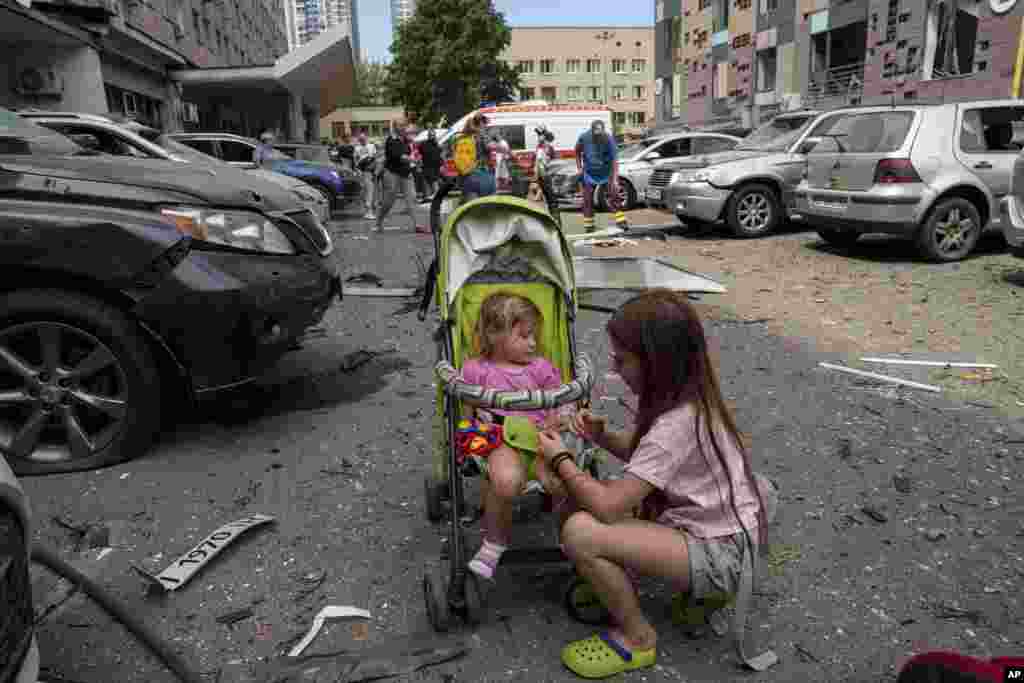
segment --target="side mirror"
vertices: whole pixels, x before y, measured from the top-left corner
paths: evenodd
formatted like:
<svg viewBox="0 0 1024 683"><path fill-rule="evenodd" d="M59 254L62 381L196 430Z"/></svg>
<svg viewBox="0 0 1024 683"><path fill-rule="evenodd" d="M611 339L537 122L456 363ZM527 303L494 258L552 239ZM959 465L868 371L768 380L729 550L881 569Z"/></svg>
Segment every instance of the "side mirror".
<svg viewBox="0 0 1024 683"><path fill-rule="evenodd" d="M807 137L801 144L798 150L798 153L803 154L807 154L813 150L823 139L820 137Z"/></svg>

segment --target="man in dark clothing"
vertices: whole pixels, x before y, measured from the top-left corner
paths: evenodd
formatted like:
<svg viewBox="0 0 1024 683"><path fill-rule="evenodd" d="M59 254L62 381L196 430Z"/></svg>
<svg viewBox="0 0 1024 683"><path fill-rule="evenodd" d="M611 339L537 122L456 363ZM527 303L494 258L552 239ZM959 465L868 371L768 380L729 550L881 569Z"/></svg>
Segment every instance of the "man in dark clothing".
<svg viewBox="0 0 1024 683"><path fill-rule="evenodd" d="M411 151L407 141L408 131L404 132L395 124L385 143L385 169L383 181L383 193L379 212L377 216L376 230L383 230L383 222L393 206L399 193L403 194L406 210L414 230L417 228L413 205L415 190L411 166Z"/></svg>
<svg viewBox="0 0 1024 683"><path fill-rule="evenodd" d="M440 146L437 141L435 132L432 128L428 133L428 137L422 146L421 155L422 153L424 179L427 185L427 194L431 197L436 193L442 164L442 155Z"/></svg>

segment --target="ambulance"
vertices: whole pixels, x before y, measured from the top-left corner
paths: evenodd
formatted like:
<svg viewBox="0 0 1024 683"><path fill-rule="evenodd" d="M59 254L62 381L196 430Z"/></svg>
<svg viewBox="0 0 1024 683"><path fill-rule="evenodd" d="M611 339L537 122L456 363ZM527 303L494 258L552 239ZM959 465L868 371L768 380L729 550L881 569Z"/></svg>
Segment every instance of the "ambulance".
<svg viewBox="0 0 1024 683"><path fill-rule="evenodd" d="M594 105L551 105L544 102L526 102L480 108L468 114L458 121L438 140L445 154L445 174L455 175L454 164L452 160L452 145L470 118L479 112L487 117L488 123L485 134L490 135L500 131L512 150L512 155L526 174L532 171L538 139L534 129L544 123L555 138L552 144L560 158L571 159L575 157L575 146L580 134L588 130L594 120L604 121L606 130L612 131L611 109L606 106Z"/></svg>

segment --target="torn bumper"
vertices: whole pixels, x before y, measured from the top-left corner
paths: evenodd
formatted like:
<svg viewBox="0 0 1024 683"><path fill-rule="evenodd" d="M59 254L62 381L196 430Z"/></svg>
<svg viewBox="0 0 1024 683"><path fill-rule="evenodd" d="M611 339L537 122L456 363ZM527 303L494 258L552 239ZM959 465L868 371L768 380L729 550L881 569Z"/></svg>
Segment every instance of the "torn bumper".
<svg viewBox="0 0 1024 683"><path fill-rule="evenodd" d="M660 205L684 220L688 218L708 222L717 221L722 215L726 204L732 193L731 189L714 187L707 183L681 183L671 184L664 188Z"/></svg>
<svg viewBox="0 0 1024 683"><path fill-rule="evenodd" d="M341 281L331 258L308 254L282 256L193 249L161 283L137 304L134 314L163 339L189 374L195 392L204 392L246 382L261 375L302 337L309 328L320 323L335 298L342 295Z"/></svg>

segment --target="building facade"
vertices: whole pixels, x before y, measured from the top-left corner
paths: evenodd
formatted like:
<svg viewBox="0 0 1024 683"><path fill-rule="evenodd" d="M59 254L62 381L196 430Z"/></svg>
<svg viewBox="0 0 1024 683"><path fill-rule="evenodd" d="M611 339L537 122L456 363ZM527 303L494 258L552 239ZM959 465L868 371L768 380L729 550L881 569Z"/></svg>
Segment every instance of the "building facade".
<svg viewBox="0 0 1024 683"><path fill-rule="evenodd" d="M655 0L655 60L656 120L660 124L712 125L719 122L754 126L782 110L801 107L826 108L861 102L968 97L1008 97L1019 93L1019 60L1024 0L732 0Z"/></svg>
<svg viewBox="0 0 1024 683"><path fill-rule="evenodd" d="M510 44L501 58L520 71L521 100L541 99L553 104L604 104L612 109L614 126L619 133L638 133L652 124L654 113L654 63L655 49L654 30L650 27L512 27Z"/></svg>
<svg viewBox="0 0 1024 683"><path fill-rule="evenodd" d="M291 137L316 135L322 93L330 84L334 100L344 88L351 90L353 66L345 51L349 48L348 36L338 33L326 37L319 47L293 57L288 56L282 0L224 0L218 3L184 0L156 4L132 0L0 0L0 53L9 56L0 67L0 106L12 109L33 108L131 117L144 123L170 131L199 128L251 134L265 128L276 128Z"/></svg>
<svg viewBox="0 0 1024 683"><path fill-rule="evenodd" d="M416 9L417 0L390 0L390 6L393 31L397 31L398 25L414 16Z"/></svg>
<svg viewBox="0 0 1024 683"><path fill-rule="evenodd" d="M338 109L320 119L320 137L338 141L342 140L346 135L354 137L359 133L365 131L370 139L380 141L384 139L390 130L392 124L399 124L405 120L404 108L398 106L370 106Z"/></svg>

